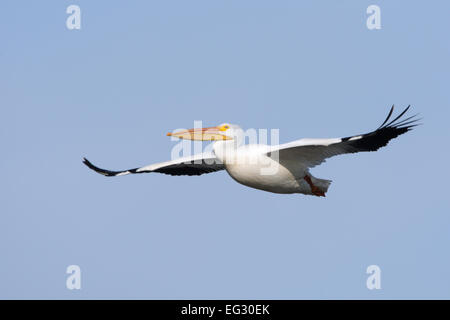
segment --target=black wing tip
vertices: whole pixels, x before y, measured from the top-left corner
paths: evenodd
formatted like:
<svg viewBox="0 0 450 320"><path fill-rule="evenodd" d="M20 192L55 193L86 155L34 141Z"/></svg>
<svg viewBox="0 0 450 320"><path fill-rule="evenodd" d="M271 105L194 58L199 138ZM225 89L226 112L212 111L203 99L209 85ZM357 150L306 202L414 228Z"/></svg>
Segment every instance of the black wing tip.
<svg viewBox="0 0 450 320"><path fill-rule="evenodd" d="M95 167L87 158L83 157L83 162L82 160L83 164L84 164L88 167L92 169L94 168L92 167Z"/></svg>
<svg viewBox="0 0 450 320"><path fill-rule="evenodd" d="M395 129L408 129L408 131L412 128L418 125L422 124L417 122L421 120L424 118L418 118L416 117L420 115L419 114L415 114L404 119L400 119L411 107L411 105L409 105L397 116L391 121L388 124L388 122L392 115L394 110L394 104L391 108L387 117L380 127L376 130L381 130L390 128Z"/></svg>
<svg viewBox="0 0 450 320"><path fill-rule="evenodd" d="M394 110L394 106L393 104L386 118L383 122L377 129L379 129L383 127L390 118Z"/></svg>
<svg viewBox="0 0 450 320"><path fill-rule="evenodd" d="M411 130L415 127L422 124L417 122L423 119L417 117L418 114L406 117L402 119L400 118L410 109L410 105L392 120L388 122L392 115L393 114L394 106L392 106L387 117L381 126L377 129L369 133L358 136L354 136L343 138L340 140L347 143L350 146L354 148L352 152L369 151L376 151L380 148L386 146L389 142L391 140Z"/></svg>
<svg viewBox="0 0 450 320"><path fill-rule="evenodd" d="M83 161L82 161L87 167L96 172L105 176L115 176L117 172L113 172L108 170L102 169L92 164L87 158L83 157Z"/></svg>

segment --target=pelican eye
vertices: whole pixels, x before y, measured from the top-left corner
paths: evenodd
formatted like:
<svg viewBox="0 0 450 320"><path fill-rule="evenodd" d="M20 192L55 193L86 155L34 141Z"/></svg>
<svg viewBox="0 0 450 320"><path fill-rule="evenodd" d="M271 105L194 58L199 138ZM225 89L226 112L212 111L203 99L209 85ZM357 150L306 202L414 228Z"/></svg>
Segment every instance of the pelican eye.
<svg viewBox="0 0 450 320"><path fill-rule="evenodd" d="M224 125L220 127L220 129L221 131L225 131L229 129L229 126L228 125Z"/></svg>

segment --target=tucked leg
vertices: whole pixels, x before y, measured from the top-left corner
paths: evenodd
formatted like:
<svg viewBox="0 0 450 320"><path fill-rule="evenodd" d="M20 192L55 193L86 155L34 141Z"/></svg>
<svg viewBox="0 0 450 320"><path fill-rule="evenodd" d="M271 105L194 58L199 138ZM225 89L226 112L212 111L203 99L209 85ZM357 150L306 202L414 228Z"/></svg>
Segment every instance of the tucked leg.
<svg viewBox="0 0 450 320"><path fill-rule="evenodd" d="M313 183L310 176L306 175L304 178L304 179L309 185L311 189L312 194L320 197L321 196L325 197L325 193L322 191L316 186Z"/></svg>

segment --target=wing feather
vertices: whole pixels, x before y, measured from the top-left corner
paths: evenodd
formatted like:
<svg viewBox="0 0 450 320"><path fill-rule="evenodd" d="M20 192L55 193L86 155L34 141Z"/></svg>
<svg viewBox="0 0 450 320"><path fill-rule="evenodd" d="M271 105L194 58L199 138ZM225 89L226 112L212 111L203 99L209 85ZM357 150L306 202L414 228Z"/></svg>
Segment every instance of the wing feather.
<svg viewBox="0 0 450 320"><path fill-rule="evenodd" d="M417 114L402 120L399 119L409 110L410 105L404 110L393 120L388 122L391 117L395 107L393 105L387 117L380 127L374 131L364 134L341 138L323 139L302 139L292 142L272 147L268 155L272 156L277 153L280 161L298 161L303 163L308 167L313 167L322 163L328 158L337 155L351 153L377 151L378 149L387 145L389 141L409 131L418 124Z"/></svg>
<svg viewBox="0 0 450 320"><path fill-rule="evenodd" d="M115 176L119 176L131 174L147 173L154 172L177 176L182 175L189 175L187 176L198 175L219 171L224 169L224 165L217 159L213 153L204 153L193 156L181 158L175 160L159 163L137 168L119 171L113 171L100 168L94 165L84 157L82 162L88 167L98 173L108 177Z"/></svg>

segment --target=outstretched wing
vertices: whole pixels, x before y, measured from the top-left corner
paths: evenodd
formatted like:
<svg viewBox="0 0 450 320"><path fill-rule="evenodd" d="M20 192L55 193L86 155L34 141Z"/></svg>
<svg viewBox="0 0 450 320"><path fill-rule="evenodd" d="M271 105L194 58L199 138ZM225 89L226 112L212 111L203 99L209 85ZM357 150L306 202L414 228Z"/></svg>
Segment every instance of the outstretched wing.
<svg viewBox="0 0 450 320"><path fill-rule="evenodd" d="M170 161L150 165L142 167L120 171L113 171L102 169L94 165L84 157L83 162L87 167L105 176L120 176L129 174L133 174L155 172L178 176L179 175L189 175L187 176L198 175L218 171L224 169L224 165L217 159L213 153L203 153L189 157L185 157Z"/></svg>
<svg viewBox="0 0 450 320"><path fill-rule="evenodd" d="M399 119L408 111L410 105L394 119L389 122L395 107L393 105L386 119L379 128L372 132L343 138L321 139L303 139L280 145L271 147L269 155L276 158L276 151L280 161L297 161L303 163L308 167L313 167L322 163L325 159L336 155L368 151L376 151L380 148L386 146L390 140L410 130L417 125L418 120L415 115L403 119Z"/></svg>

